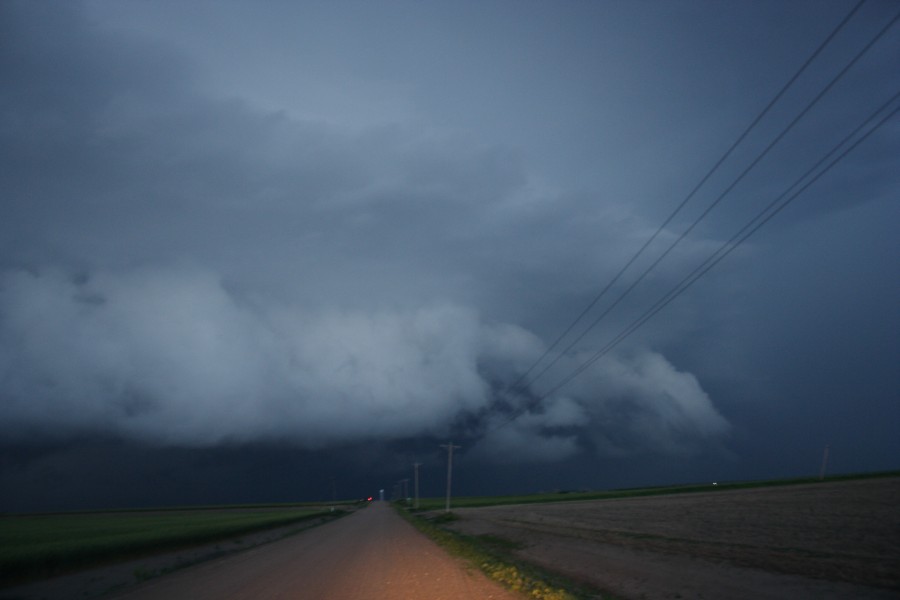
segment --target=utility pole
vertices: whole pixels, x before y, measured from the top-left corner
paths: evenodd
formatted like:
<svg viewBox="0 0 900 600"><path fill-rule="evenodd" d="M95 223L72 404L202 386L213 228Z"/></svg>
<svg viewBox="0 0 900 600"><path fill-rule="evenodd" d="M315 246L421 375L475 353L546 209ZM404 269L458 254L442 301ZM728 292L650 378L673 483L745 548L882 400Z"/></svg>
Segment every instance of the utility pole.
<svg viewBox="0 0 900 600"><path fill-rule="evenodd" d="M414 493L415 497L414 506L415 509L419 509L419 467L423 463L415 462L413 463L414 469Z"/></svg>
<svg viewBox="0 0 900 600"><path fill-rule="evenodd" d="M828 458L829 452L829 445L826 445L824 449L822 463L820 471L820 475L819 479L824 481L825 476Z"/></svg>
<svg viewBox="0 0 900 600"><path fill-rule="evenodd" d="M447 444L439 446L442 448L446 448L448 452L448 459L447 482L445 512L450 513L451 484L452 478L452 458L454 449L460 449L462 446L454 446L452 441Z"/></svg>
<svg viewBox="0 0 900 600"><path fill-rule="evenodd" d="M399 481L402 485L403 493L403 499L404 503L408 503L409 498L408 489L408 484L409 480L410 479L406 478Z"/></svg>

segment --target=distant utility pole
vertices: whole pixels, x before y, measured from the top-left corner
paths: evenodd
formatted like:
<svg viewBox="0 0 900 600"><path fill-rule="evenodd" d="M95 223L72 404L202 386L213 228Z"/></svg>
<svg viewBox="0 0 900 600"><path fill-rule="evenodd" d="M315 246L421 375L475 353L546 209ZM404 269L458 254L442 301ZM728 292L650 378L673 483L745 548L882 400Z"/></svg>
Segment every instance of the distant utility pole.
<svg viewBox="0 0 900 600"><path fill-rule="evenodd" d="M447 482L446 495L445 512L449 513L450 509L451 488L452 474L452 464L453 450L462 448L459 446L453 445L452 441L447 444L439 446L448 450L448 459Z"/></svg>
<svg viewBox="0 0 900 600"><path fill-rule="evenodd" d="M406 478L399 481L402 485L403 493L403 500L404 502L408 502L409 497L408 490L408 484L409 480L410 479Z"/></svg>
<svg viewBox="0 0 900 600"><path fill-rule="evenodd" d="M414 469L414 491L415 497L414 508L419 510L419 467L423 463L415 462L413 463Z"/></svg>
<svg viewBox="0 0 900 600"><path fill-rule="evenodd" d="M829 445L826 445L824 449L822 462L820 471L820 475L819 479L824 481L826 471L828 458L829 454Z"/></svg>

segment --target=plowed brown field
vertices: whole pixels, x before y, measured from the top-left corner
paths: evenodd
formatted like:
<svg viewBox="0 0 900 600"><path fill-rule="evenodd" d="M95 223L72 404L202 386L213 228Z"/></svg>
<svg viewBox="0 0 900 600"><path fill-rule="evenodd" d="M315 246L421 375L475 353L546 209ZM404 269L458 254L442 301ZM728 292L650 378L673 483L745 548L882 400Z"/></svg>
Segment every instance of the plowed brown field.
<svg viewBox="0 0 900 600"><path fill-rule="evenodd" d="M519 544L514 553L519 557L625 598L817 599L900 598L900 478L873 479L638 498L462 509L454 511L462 518L449 526L466 534L498 536Z"/></svg>

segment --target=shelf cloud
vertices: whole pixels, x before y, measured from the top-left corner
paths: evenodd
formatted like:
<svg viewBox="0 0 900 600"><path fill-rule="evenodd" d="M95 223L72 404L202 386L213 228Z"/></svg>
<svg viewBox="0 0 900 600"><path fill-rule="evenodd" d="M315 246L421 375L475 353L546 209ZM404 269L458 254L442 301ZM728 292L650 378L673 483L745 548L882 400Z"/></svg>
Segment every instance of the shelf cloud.
<svg viewBox="0 0 900 600"><path fill-rule="evenodd" d="M553 3L349 4L194 2L85 1L0 3L0 446L29 452L71 446L72 457L105 451L104 441L79 454L79 444L111 438L147 450L147 463L178 448L211 453L275 446L312 454L368 445L391 466L451 438L464 446L459 457L491 483L498 473L536 465L560 480L581 477L577 465L622 462L635 477L704 478L727 467L746 477L803 473L827 443L847 469L887 468L900 451L895 433L900 283L887 266L898 262L897 120L889 121L722 263L567 385L560 383L623 331L893 93L899 37L892 29L747 174L740 174L894 13L892 2L868 1L713 175L703 177L849 10L839 2L745 3ZM553 341L590 307L559 345Z"/></svg>

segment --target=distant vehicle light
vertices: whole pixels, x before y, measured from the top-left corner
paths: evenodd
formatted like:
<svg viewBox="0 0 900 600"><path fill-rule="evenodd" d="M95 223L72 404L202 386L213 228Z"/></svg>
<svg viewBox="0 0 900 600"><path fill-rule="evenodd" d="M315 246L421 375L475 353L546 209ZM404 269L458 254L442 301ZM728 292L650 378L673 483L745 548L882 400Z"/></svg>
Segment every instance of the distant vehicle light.
<svg viewBox="0 0 900 600"><path fill-rule="evenodd" d="M370 496L367 500L371 502L373 499L374 498Z"/></svg>

